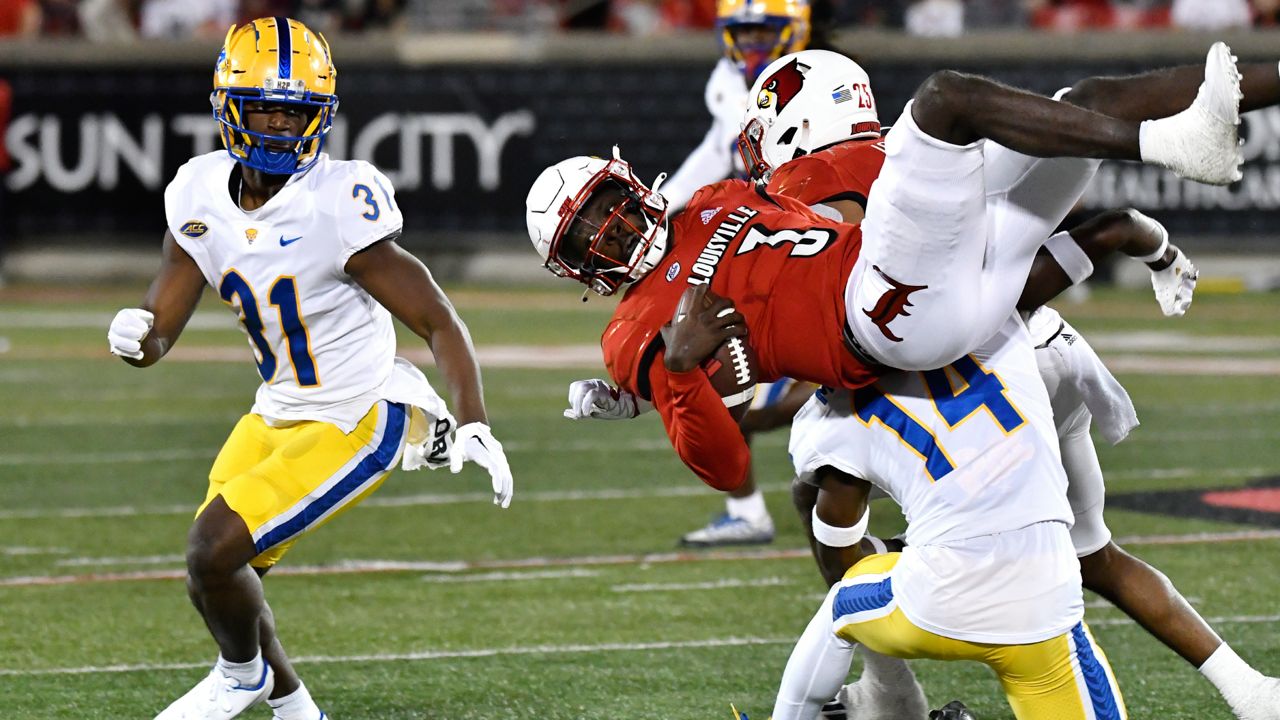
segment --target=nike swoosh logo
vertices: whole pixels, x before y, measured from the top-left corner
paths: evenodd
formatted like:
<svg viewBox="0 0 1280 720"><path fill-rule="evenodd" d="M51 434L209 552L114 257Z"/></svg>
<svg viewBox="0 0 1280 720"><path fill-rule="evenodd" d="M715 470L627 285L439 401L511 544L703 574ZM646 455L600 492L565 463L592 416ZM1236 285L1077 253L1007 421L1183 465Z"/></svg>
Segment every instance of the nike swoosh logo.
<svg viewBox="0 0 1280 720"><path fill-rule="evenodd" d="M303 238L301 236L296 237L289 239L285 239L283 235L279 239L280 246L284 247L289 245Z"/></svg>

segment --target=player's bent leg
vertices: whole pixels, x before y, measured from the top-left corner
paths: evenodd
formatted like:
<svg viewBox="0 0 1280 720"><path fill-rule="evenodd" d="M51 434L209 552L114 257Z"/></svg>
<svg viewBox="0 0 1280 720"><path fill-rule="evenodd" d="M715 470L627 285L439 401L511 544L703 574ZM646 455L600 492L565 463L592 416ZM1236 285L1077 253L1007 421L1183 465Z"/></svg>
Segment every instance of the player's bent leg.
<svg viewBox="0 0 1280 720"><path fill-rule="evenodd" d="M980 289L987 234L982 144L955 145L936 139L915 126L910 103L886 140L886 160L867 205L860 258L850 274L845 293L847 320L855 340L870 358L894 368L910 370L936 369L953 361L976 346L970 330Z"/></svg>
<svg viewBox="0 0 1280 720"><path fill-rule="evenodd" d="M1150 633L1196 667L1200 667L1222 643L1221 639L1187 602L1165 575L1141 560L1132 556L1110 541L1097 551L1080 558L1083 585L1110 601L1136 621Z"/></svg>

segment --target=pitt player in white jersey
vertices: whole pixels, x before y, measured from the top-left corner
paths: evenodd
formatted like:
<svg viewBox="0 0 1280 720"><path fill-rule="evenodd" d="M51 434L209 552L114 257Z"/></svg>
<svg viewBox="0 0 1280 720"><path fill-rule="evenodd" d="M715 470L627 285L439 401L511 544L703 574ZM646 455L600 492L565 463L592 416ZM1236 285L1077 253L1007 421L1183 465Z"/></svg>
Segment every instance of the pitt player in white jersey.
<svg viewBox="0 0 1280 720"><path fill-rule="evenodd" d="M231 718L265 699L278 720L315 720L324 716L296 675L279 641L260 579L303 535L350 508L377 488L401 458L406 468L449 465L456 473L468 459L489 470L497 504L509 505L513 481L502 448L488 429L477 360L467 330L424 265L395 244L403 223L390 181L368 162L330 160L321 150L337 107L336 72L325 39L294 19L262 18L230 30L215 68L212 104L226 150L195 157L181 168L165 193L167 225L161 268L140 308L120 310L109 330L110 351L138 368L154 364L173 346L208 284L239 315L262 380L252 410L238 422L211 468L207 495L196 516L187 545L189 595L219 647L219 659L208 676L157 716L164 719ZM452 415L420 371L397 357L392 315L429 343L455 406Z"/></svg>
<svg viewBox="0 0 1280 720"><path fill-rule="evenodd" d="M901 505L909 523L903 552L873 555L858 562L831 591L792 653L773 713L774 720L810 719L839 688L848 671L855 642L891 657L978 661L995 670L1017 718L1119 720L1127 716L1118 687L1103 654L1084 625L1080 572L1070 534L1072 519L1052 413L1025 325L1012 316L983 347L941 370L895 374L859 391L821 391L796 415L790 448L798 474L815 474L821 486L813 517L815 537L828 548L851 549L860 541L868 520L867 499L872 482Z"/></svg>

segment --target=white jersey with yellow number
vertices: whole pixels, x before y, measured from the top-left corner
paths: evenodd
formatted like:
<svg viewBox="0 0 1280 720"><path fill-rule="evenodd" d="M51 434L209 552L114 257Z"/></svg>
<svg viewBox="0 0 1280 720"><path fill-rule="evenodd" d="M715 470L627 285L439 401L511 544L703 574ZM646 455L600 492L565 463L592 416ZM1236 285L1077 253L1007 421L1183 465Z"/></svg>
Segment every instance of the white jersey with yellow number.
<svg viewBox="0 0 1280 720"><path fill-rule="evenodd" d="M401 230L403 220L389 180L371 164L361 161L334 161L324 155L307 171L295 176L259 210L242 211L229 184L235 161L223 150L195 157L182 166L164 193L168 228L180 246L194 259L210 285L240 317L262 379L252 411L272 421L315 420L331 422L348 433L380 398L414 404L439 417L447 412L418 369L395 357L396 343L391 314L345 273L345 264L354 254Z"/></svg>
<svg viewBox="0 0 1280 720"><path fill-rule="evenodd" d="M790 451L799 475L827 465L876 484L897 501L908 520L907 547L894 573L894 592L907 616L920 627L951 638L994 643L1034 642L1064 632L1082 617L1079 569L1068 533L1072 520L1052 413L1025 325L1014 315L988 343L944 369L922 372L898 372L855 392L823 390L810 400L793 421Z"/></svg>

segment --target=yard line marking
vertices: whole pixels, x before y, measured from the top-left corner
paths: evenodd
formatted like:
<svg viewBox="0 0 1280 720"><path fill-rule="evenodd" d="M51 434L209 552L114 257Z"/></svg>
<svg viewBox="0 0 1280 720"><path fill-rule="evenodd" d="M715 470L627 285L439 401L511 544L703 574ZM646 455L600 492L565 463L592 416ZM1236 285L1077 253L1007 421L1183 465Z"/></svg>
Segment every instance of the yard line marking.
<svg viewBox="0 0 1280 720"><path fill-rule="evenodd" d="M1266 624L1280 622L1280 615L1266 615L1264 616L1224 616L1210 617L1205 619L1207 623L1213 626L1230 623L1243 624ZM1095 620L1085 620L1090 627L1127 625L1137 625L1134 620L1126 616L1117 618L1107 618Z"/></svg>
<svg viewBox="0 0 1280 720"><path fill-rule="evenodd" d="M170 554L170 555L110 557L76 557L60 559L55 562L55 566L68 567L100 566L115 565L154 565L180 563L185 562L185 555Z"/></svg>
<svg viewBox="0 0 1280 720"><path fill-rule="evenodd" d="M1105 477L1110 480L1157 480L1191 478L1201 476L1217 478L1253 478L1271 476L1280 473L1277 469L1260 467L1214 469L1181 467L1182 468L1152 468L1104 473Z"/></svg>
<svg viewBox="0 0 1280 720"><path fill-rule="evenodd" d="M403 662L553 654L589 654L609 652L631 652L661 650L673 650L794 644L797 638L733 637L701 640L624 643L545 645L449 650L430 650L399 653L387 653L335 656L318 655L292 657L294 664L317 664ZM209 662L200 662L149 664L126 664L34 669L0 668L0 676L17 677L68 675L114 674L133 672L156 672L208 668ZM1228 624L1267 624L1280 622L1280 615L1262 616L1233 616L1211 617L1206 619L1211 625ZM1131 618L1103 618L1088 623L1093 627L1136 625Z"/></svg>
<svg viewBox="0 0 1280 720"><path fill-rule="evenodd" d="M336 656L299 656L291 658L294 663L321 664L417 661L530 655L649 651L656 650L691 649L794 644L796 638L732 637L702 640L588 644L545 645L449 650L430 650L400 653L388 653ZM77 675L182 670L210 667L207 662L147 664L129 664L37 669L0 668L0 676L26 676Z"/></svg>
<svg viewBox="0 0 1280 720"><path fill-rule="evenodd" d="M1116 539L1116 543L1122 545L1160 545L1211 544L1261 540L1271 540L1280 539L1280 529L1259 529L1251 530L1181 534L1135 535Z"/></svg>
<svg viewBox="0 0 1280 720"><path fill-rule="evenodd" d="M472 570L508 570L538 568L570 568L614 565L657 564L734 560L761 560L807 558L810 550L797 548L780 550L680 552L645 554L627 554L569 557L536 557L475 561L389 561L385 560L353 561L321 566L276 566L271 576L320 576L414 571L460 573ZM177 568L61 576L41 575L0 578L0 587L22 587L185 579L186 570Z"/></svg>
<svg viewBox="0 0 1280 720"><path fill-rule="evenodd" d="M520 495L521 502L555 502L673 498L708 495L704 486L689 483L678 486L604 489L594 490L567 490L527 491ZM16 509L0 510L0 520L60 519L93 517L121 517L163 515L194 515L197 503L150 506L87 507L46 509ZM433 493L386 497L374 496L360 503L360 507L411 507L473 503L492 500L492 493L491 492ZM790 488L789 483L763 483L758 486L764 491L782 491Z"/></svg>
<svg viewBox="0 0 1280 720"><path fill-rule="evenodd" d="M217 448L203 449L174 449L155 451L133 451L78 453L20 453L0 455L0 466L85 464L133 463L172 460L211 459L216 456Z"/></svg>
<svg viewBox="0 0 1280 720"><path fill-rule="evenodd" d="M53 555L67 554L71 551L65 548L51 547L17 546L4 546L0 548L0 555L13 557L18 556Z"/></svg>
<svg viewBox="0 0 1280 720"><path fill-rule="evenodd" d="M600 575L600 571L577 568L570 568L565 570L551 570L527 572L496 572L462 575L427 575L422 577L423 582L435 584L521 581L528 580L594 578Z"/></svg>
<svg viewBox="0 0 1280 720"><path fill-rule="evenodd" d="M640 553L568 557L534 557L472 561L461 560L437 561L351 560L333 564L314 566L276 566L272 576L321 576L402 572L426 572L459 573L478 570L493 571L536 568L575 568L613 565L674 564L696 562L780 560L810 558L810 550L802 548L725 551L691 551L645 554ZM0 587L39 587L122 582L184 580L187 572L181 568L159 569L73 575L35 575L0 578ZM1280 528L1211 533L1195 533L1184 535L1139 535L1115 538L1119 545L1160 545L1211 544L1280 539Z"/></svg>
<svg viewBox="0 0 1280 720"><path fill-rule="evenodd" d="M612 586L611 591L620 593L707 590L747 587L782 586L795 584L793 580L777 577L768 577L754 580L750 579L725 579L716 581L685 583L651 584L625 584Z"/></svg>
<svg viewBox="0 0 1280 720"><path fill-rule="evenodd" d="M41 465L129 463L174 460L205 459L213 460L219 448L211 446L204 448L177 448L162 450L148 450L76 453L56 453L52 452L0 454L0 466L18 466ZM579 439L559 442L527 442L515 441L503 444L506 453L533 452L562 452L567 453L600 449L600 441ZM665 438L641 438L621 443L613 443L610 447L616 451L650 452L670 449L670 442Z"/></svg>

